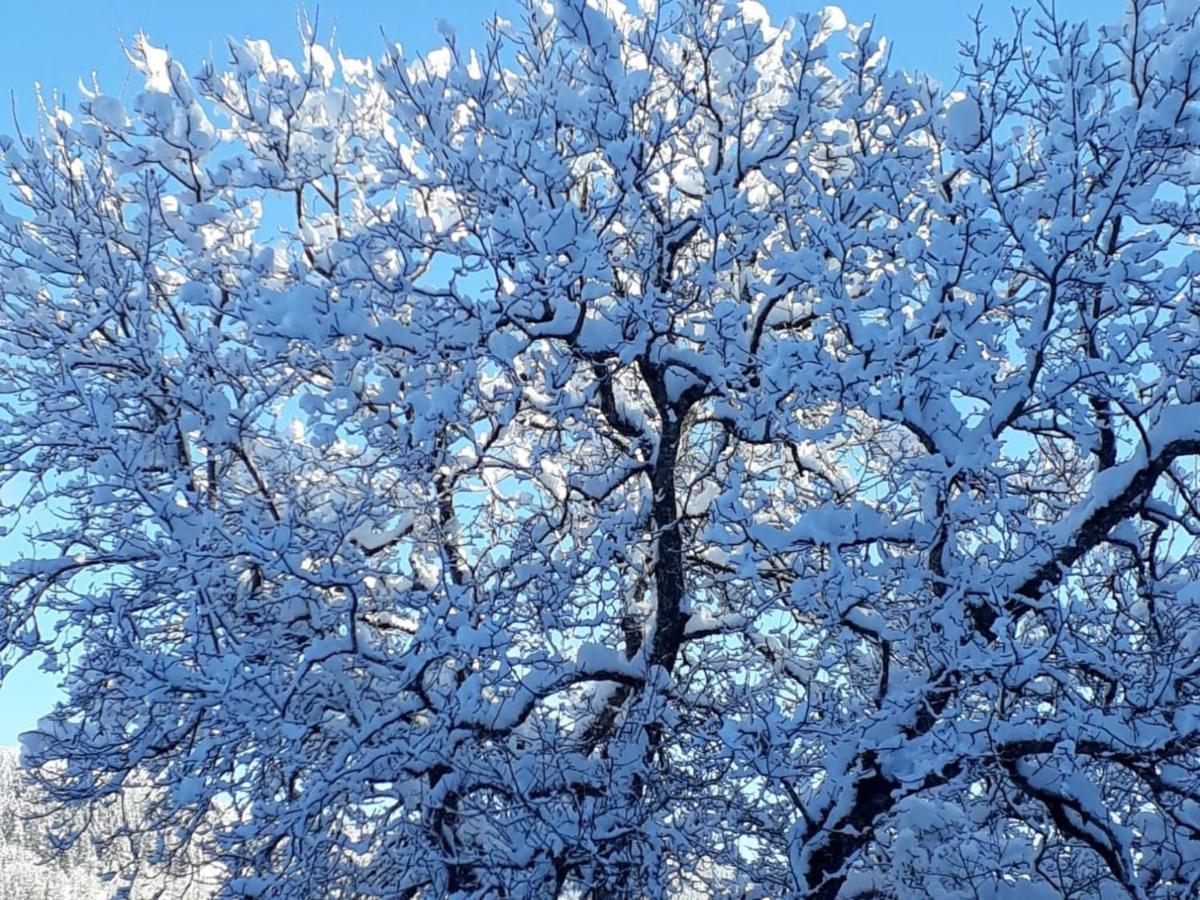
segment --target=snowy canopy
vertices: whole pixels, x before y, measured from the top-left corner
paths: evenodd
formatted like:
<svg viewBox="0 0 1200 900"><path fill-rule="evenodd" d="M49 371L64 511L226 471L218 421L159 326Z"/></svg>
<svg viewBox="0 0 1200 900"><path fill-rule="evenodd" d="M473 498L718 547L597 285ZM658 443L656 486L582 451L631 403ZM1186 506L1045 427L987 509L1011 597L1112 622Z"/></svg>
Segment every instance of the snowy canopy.
<svg viewBox="0 0 1200 900"><path fill-rule="evenodd" d="M0 225L0 517L25 552L0 574L0 650L7 665L43 655L67 697L24 741L23 760L68 811L135 788L154 798L136 830L163 836L153 860L209 859L232 897L1183 897L1200 887L1200 30L1192 3L1134 1L1124 20L1094 31L1042 10L980 32L950 87L891 67L885 39L832 7L776 22L759 3L530 1L519 22L492 21L483 47L463 47L447 22L437 51L350 59L307 32L294 60L249 40L193 73L143 36L129 50L144 83L125 98L90 90L76 109L48 105L38 130L0 143L9 186Z"/></svg>

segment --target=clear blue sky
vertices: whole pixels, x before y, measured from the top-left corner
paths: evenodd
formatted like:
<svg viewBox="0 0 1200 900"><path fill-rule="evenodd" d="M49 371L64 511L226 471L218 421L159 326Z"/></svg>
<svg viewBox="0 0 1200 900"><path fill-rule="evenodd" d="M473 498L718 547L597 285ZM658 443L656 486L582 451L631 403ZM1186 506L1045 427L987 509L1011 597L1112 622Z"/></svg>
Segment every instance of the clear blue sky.
<svg viewBox="0 0 1200 900"><path fill-rule="evenodd" d="M301 5L293 0L208 0L193 3L157 0L18 0L5 4L4 28L0 29L0 87L12 95L22 124L30 122L35 108L33 85L62 90L71 101L77 98L76 83L95 71L105 92L119 95L129 79L130 93L141 89L121 51L120 40L144 30L156 45L165 46L192 70L209 54L225 60L225 37L269 39L281 55L293 56L297 47L296 17ZM344 0L305 5L319 14L322 35L335 25L339 44L346 56L378 56L385 43L381 32L411 50L429 50L440 42L435 22L440 17L455 25L462 46L478 43L482 23L494 11L512 17L515 0L445 0L439 4L416 1ZM847 0L841 5L852 23L875 18L877 30L892 39L894 62L902 67L921 69L947 82L954 76L958 41L970 34L969 14L981 4L985 20L1001 35L1011 28L1010 0L864 0ZM18 733L31 727L58 695L53 681L28 664L14 673L0 690L0 745L14 744ZM1057 7L1062 16L1102 24L1116 20L1125 6L1120 0L1058 0ZM823 4L761 0L776 20L798 10L819 8ZM0 539L0 564L23 554L12 536ZM0 133L12 132L11 118L7 109L0 113Z"/></svg>

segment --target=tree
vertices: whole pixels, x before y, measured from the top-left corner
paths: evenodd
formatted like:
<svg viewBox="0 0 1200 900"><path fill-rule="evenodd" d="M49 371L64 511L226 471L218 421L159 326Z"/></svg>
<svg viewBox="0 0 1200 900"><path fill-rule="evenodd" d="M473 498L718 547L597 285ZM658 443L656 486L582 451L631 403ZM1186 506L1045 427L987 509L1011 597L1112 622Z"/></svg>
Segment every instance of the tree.
<svg viewBox="0 0 1200 900"><path fill-rule="evenodd" d="M13 195L0 223L0 460L30 552L3 570L1 638L10 663L37 653L62 672L67 697L24 742L24 759L63 805L84 805L138 786L154 796L142 822L161 836L158 857L199 849L222 867L230 896L1185 897L1200 886L1200 405L1194 399L1200 356L1200 31L1192 4L1134 0L1121 23L1093 34L1041 7L995 40L978 24L951 89L890 67L884 39L830 8L773 26L758 4L679 0L639 8L564 0L491 25L485 47L464 51L447 25L444 46L422 57L338 58L307 29L297 64L250 40L193 75L141 36L129 51L146 84L131 107L92 88L74 113L49 105L37 133L3 145Z"/></svg>
<svg viewBox="0 0 1200 900"><path fill-rule="evenodd" d="M9 900L110 900L119 884L112 879L138 857L153 855L157 841L153 829L139 828L139 793L131 792L74 810L76 821L61 821L55 809L46 807L38 790L31 790L14 748L0 748L0 895ZM131 900L161 900L164 896L184 900L205 900L213 895L213 885L203 881L208 868L203 860L181 856L168 866L150 867L123 896ZM107 842L78 841L67 848L57 841L62 834L90 828L97 837L106 834L116 838Z"/></svg>

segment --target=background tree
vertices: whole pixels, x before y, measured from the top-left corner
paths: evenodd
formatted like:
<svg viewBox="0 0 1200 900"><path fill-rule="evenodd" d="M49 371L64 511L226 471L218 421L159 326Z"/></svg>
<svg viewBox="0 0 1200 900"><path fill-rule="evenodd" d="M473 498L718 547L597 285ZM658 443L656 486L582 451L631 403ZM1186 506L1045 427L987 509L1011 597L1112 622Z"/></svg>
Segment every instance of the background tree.
<svg viewBox="0 0 1200 900"><path fill-rule="evenodd" d="M111 900L118 888L127 888L128 900L160 900L167 897L183 900L204 900L214 893L217 868L185 852L170 860L155 859L159 836L139 823L141 792L133 791L70 811L71 817L64 820L59 809L47 808L37 788L31 789L14 748L0 748L0 895L9 900ZM118 878L123 869L141 859L144 864L136 884L127 886ZM84 831L101 840L79 840L66 847L59 841L65 836Z"/></svg>
<svg viewBox="0 0 1200 900"><path fill-rule="evenodd" d="M467 51L445 26L446 45L422 58L338 59L309 32L297 63L249 40L193 76L142 37L130 49L146 85L129 108L95 89L75 112L47 107L38 131L3 145L13 196L0 222L0 459L26 528L31 554L3 571L1 639L10 662L40 650L62 671L68 697L24 743L24 759L62 804L83 806L137 786L153 796L141 826L161 836L159 858L198 849L222 866L230 896L439 896L1184 897L1200 885L1200 633L1197 370L1200 41L1193 4L1134 0L1124 21L1093 34L1040 8L995 41L979 26L951 90L889 67L885 41L830 8L773 26L757 4L678 0L638 8L564 0L491 25L487 46Z"/></svg>

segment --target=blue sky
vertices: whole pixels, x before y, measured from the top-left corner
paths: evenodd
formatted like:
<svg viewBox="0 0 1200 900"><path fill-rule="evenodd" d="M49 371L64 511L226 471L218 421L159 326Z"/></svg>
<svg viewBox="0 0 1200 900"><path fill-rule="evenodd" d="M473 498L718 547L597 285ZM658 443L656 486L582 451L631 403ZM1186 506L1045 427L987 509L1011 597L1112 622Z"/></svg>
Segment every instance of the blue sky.
<svg viewBox="0 0 1200 900"><path fill-rule="evenodd" d="M300 4L291 0L211 0L200 3L175 3L158 0L49 0L7 4L4 29L0 29L0 86L15 93L19 109L32 109L32 83L73 91L78 78L96 70L107 93L118 93L129 73L118 41L141 30L192 65L212 52L223 58L225 36L268 38L282 50L295 48L295 20ZM336 25L346 55L377 55L383 44L381 32L413 49L430 49L440 40L434 22L442 17L454 24L463 43L481 34L480 24L494 9L511 15L516 6L514 0L447 0L441 3L344 0L340 2L308 3L307 8L318 13L322 26ZM851 22L875 18L879 30L893 39L895 60L905 67L919 67L945 78L953 74L956 41L969 34L969 13L981 4L985 20L999 31L1008 30L1011 0L897 0L848 0L841 4ZM1124 6L1119 0L1058 0L1057 7L1064 17L1112 21ZM773 17L780 18L799 9L818 9L823 2L804 4L782 0L764 0Z"/></svg>
<svg viewBox="0 0 1200 900"><path fill-rule="evenodd" d="M155 0L46 0L8 4L0 37L0 86L11 95L21 123L29 124L35 111L34 84L61 91L74 102L77 82L95 72L106 94L134 93L141 88L124 57L119 41L144 30L156 45L167 47L192 70L208 55L225 60L225 36L267 38L282 55L293 55L297 45L296 18L301 5L293 0L210 0L200 3L178 3ZM306 5L319 16L322 35L335 26L342 51L349 56L379 56L386 37L412 50L429 50L441 41L434 22L441 17L455 25L462 46L478 43L482 23L493 10L511 16L517 5L511 0L446 0L440 3L345 0ZM947 82L953 79L958 42L971 33L970 12L982 5L984 20L1000 35L1011 30L1010 0L985 0L981 4L956 0L847 0L841 5L852 23L875 18L877 30L892 39L894 62L902 67L921 69ZM0 745L16 743L16 734L33 726L40 714L48 709L57 695L53 680L27 664L12 674L0 690ZM1089 20L1099 24L1117 20L1124 6L1120 0L1057 0L1058 11L1064 18ZM761 0L775 18L824 4ZM0 564L23 554L11 536L0 540ZM0 134L13 130L7 109L0 116Z"/></svg>

